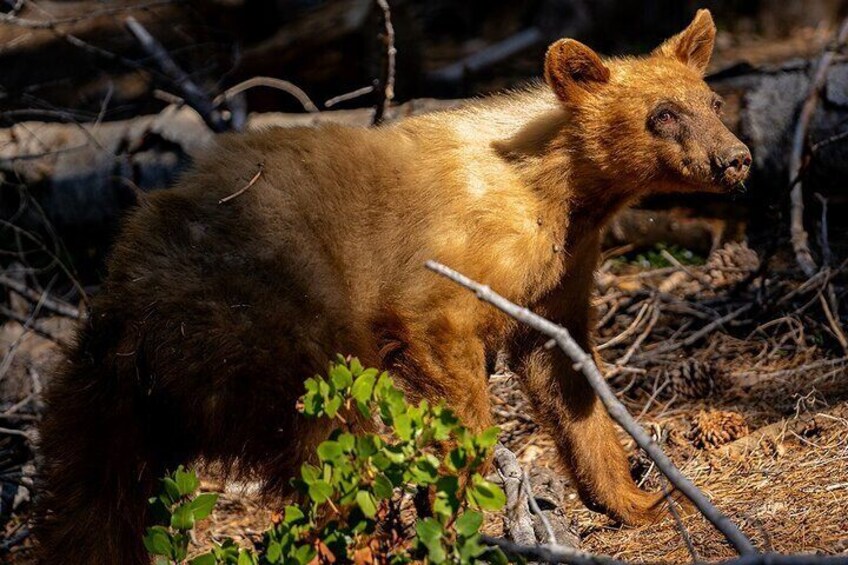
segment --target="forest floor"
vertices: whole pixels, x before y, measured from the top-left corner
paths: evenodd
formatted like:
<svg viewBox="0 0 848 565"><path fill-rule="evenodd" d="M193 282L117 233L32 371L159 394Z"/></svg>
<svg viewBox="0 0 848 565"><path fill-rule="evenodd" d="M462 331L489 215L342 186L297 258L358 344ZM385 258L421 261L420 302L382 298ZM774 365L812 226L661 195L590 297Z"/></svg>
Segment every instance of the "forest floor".
<svg viewBox="0 0 848 565"><path fill-rule="evenodd" d="M598 274L598 340L610 384L633 413L685 473L762 548L783 552L839 553L848 550L848 358L839 345L841 329L834 323L827 287L843 275L835 268L804 282L771 265L761 270L761 257L742 243L727 243L702 259L676 248L661 248L634 256L612 251ZM558 462L550 437L533 423L531 408L520 389L520 377L503 368L491 378L491 390L503 440L533 477L544 470L553 484L554 505L580 539L582 549L630 561L680 563L693 561L677 522L668 518L657 524L637 528L623 527L583 507ZM32 434L40 407L39 393L60 356L57 344L10 321L0 329L0 350L9 352L0 363L0 426ZM275 509L264 506L246 490L207 478L204 489L225 490L213 515L198 530L197 544L229 536L246 543L259 540ZM11 563L31 562L31 539L23 537L31 508L31 494L26 488L8 489L33 475L24 436L0 434L0 475L4 482L4 504L18 499L0 540L22 540L11 549ZM701 516L689 513L681 520L699 559L710 560L732 556L732 550ZM631 457L634 478L644 487L655 491L663 486L657 472L643 454L636 452ZM39 320L39 328L56 338L69 341L75 323L58 317ZM502 517L490 515L484 527L488 533L500 534Z"/></svg>

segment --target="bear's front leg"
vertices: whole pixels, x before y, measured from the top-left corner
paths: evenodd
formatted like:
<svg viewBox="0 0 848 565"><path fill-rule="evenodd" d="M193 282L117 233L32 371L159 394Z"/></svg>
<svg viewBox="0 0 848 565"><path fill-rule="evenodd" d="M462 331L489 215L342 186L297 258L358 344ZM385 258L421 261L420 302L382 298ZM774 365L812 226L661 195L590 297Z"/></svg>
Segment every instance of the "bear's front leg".
<svg viewBox="0 0 848 565"><path fill-rule="evenodd" d="M660 493L649 493L638 489L631 476L627 456L617 436L612 420L584 376L573 368L573 362L560 351L539 347L524 358L518 369L539 421L544 424L554 439L561 458L569 470L582 500L589 508L603 512L624 523L633 525L657 521L665 511L664 496Z"/></svg>

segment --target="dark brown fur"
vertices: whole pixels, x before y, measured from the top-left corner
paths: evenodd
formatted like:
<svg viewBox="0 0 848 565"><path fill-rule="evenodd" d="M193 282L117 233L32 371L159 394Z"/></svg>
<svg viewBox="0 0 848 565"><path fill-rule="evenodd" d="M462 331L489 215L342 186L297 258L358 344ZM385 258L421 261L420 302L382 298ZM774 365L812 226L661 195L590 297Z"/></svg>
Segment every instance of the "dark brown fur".
<svg viewBox="0 0 848 565"><path fill-rule="evenodd" d="M630 524L657 518L662 496L639 491L630 478L626 457L608 416L585 381L560 354L543 348L541 339L422 267L428 258L442 261L568 327L584 347L591 348L591 295L602 227L615 211L649 192L672 190L724 190L746 176L745 155L727 165L726 154L741 144L722 126L702 76L716 32L708 13L701 11L691 27L646 58L603 61L584 45L566 39L552 46L545 65L549 85L374 130L327 126L317 129L277 129L223 138L174 189L153 195L131 216L114 250L107 279L65 369L49 387L47 416L42 428L45 487L39 532L45 563L133 564L148 562L141 545L147 497L165 470L202 458L263 479L270 494L284 495L288 480L329 429L304 419L293 409L305 378L324 370L336 352L357 355L365 365L387 368L411 397L447 401L472 428L491 425L486 373L486 356L507 347L541 421L547 426L586 503ZM264 171L255 185L227 203L218 202L247 184L262 164ZM672 104L675 116L665 116L661 104Z"/></svg>

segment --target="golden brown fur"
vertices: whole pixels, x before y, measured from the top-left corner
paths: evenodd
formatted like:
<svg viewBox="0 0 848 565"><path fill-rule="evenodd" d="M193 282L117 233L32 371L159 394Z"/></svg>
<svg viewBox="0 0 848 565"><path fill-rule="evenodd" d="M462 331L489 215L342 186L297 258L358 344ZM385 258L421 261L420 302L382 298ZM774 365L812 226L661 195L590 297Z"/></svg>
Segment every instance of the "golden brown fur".
<svg viewBox="0 0 848 565"><path fill-rule="evenodd" d="M640 491L631 480L626 458L608 416L585 381L560 354L542 348L542 341L463 291L423 269L426 259L436 259L567 326L585 348L591 347L590 297L602 226L614 212L645 193L676 189L721 189L744 177L747 167L716 167L721 151L740 143L720 124L702 76L715 31L708 13L701 12L689 29L650 57L601 62L588 48L568 39L553 45L546 60L547 85L483 101L463 109L405 120L394 126L369 130L330 126L313 129L277 129L223 138L174 189L150 196L131 217L115 247L108 277L66 368L49 389L49 412L42 428L46 488L39 534L46 562L139 564L147 561L141 544L147 495L167 468L202 457L263 478L271 494L285 494L287 480L329 430L299 416L293 409L305 378L322 371L336 352L357 355L365 365L387 368L412 398L444 399L476 430L491 425L486 358L507 347L541 421L547 426L586 503L630 524L657 518L661 496ZM653 107L667 98L684 111L673 122ZM252 187L226 203L218 201L245 186L261 165L264 173Z"/></svg>

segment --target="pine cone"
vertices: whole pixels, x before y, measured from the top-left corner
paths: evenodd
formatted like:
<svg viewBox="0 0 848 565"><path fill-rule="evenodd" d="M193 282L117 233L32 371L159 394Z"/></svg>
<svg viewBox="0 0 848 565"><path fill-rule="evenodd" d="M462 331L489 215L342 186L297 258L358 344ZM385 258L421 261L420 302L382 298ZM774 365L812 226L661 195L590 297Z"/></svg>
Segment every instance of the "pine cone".
<svg viewBox="0 0 848 565"><path fill-rule="evenodd" d="M749 433L747 425L742 415L735 412L714 410L707 412L701 411L696 418L690 436L695 447L702 449L715 448L745 436Z"/></svg>
<svg viewBox="0 0 848 565"><path fill-rule="evenodd" d="M757 253L749 248L746 243L730 242L711 253L706 262L706 269L709 276L716 286L734 284L744 279L748 274L757 270L761 264Z"/></svg>
<svg viewBox="0 0 848 565"><path fill-rule="evenodd" d="M710 363L703 363L695 359L687 359L667 371L667 377L670 381L670 393L684 399L701 399L709 397L718 391L722 375L716 366Z"/></svg>

